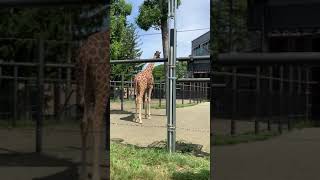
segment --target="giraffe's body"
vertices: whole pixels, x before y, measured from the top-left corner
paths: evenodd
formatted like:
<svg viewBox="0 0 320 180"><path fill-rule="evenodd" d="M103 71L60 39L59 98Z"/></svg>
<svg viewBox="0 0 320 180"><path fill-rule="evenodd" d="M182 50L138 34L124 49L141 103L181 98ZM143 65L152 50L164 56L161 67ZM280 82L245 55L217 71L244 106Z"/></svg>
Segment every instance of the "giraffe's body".
<svg viewBox="0 0 320 180"><path fill-rule="evenodd" d="M151 94L153 89L154 81L152 72L154 67L154 63L151 63L147 65L146 69L136 75L134 79L134 86L136 94L136 100L135 98L136 108L136 115L135 119L137 120L137 118L139 119L138 123L142 123L141 113L143 97L146 94L145 98L147 107L145 107L146 112L145 113L146 118L148 117L150 120L151 116L150 106L151 100ZM160 56L160 52L158 51L154 54L154 58L159 58ZM138 114L138 110L139 112L139 117Z"/></svg>
<svg viewBox="0 0 320 180"><path fill-rule="evenodd" d="M76 66L78 84L80 89L81 103L83 105L84 111L83 118L81 124L82 146L82 160L81 179L87 179L88 174L86 168L87 161L86 154L88 130L92 127L93 137L93 153L92 180L100 180L101 173L100 170L100 162L102 158L102 146L103 134L102 132L104 112L105 112L107 99L109 95L109 81L110 75L109 52L109 31L105 32L99 32L92 35L86 41L80 48L79 55L77 59Z"/></svg>

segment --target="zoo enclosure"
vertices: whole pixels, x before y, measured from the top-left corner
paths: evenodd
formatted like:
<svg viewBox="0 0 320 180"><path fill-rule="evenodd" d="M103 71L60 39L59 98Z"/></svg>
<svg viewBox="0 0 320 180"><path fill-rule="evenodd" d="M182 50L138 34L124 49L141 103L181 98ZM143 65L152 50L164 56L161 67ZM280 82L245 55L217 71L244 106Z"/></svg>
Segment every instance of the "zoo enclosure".
<svg viewBox="0 0 320 180"><path fill-rule="evenodd" d="M285 124L288 130L292 129L296 123L303 121L305 122L310 120L311 96L311 86L317 84L311 78L311 69L319 64L320 53L236 53L234 54L220 54L217 60L213 61L214 72L212 72L213 82L226 82L226 88L213 88L211 94L213 100L212 117L225 119L221 121L225 123L230 122L228 131L219 132L219 129L215 128L215 133L235 134L248 131L253 131L257 134L261 132L263 123L265 128L264 130L271 131L275 128L281 133ZM251 125L243 130L238 129L240 122L251 121ZM226 119L231 119L229 122Z"/></svg>
<svg viewBox="0 0 320 180"><path fill-rule="evenodd" d="M79 42L37 39L25 39L7 38L13 40L23 40L36 42L36 58L21 58L18 62L10 60L0 60L0 76L1 96L2 106L7 108L1 108L0 116L1 122L7 121L11 126L15 127L19 119L26 120L31 122L35 121L36 139L36 151L41 152L42 147L41 143L44 120L56 123L62 120L70 119L79 120L80 110L78 106L80 101L79 93L79 89L76 85L74 70L74 54L71 49L72 45L78 46ZM67 45L67 59L51 59L46 55L50 52L48 48L50 43L58 43ZM137 60L111 60L111 63L146 62L153 62L154 59L141 59ZM211 57L207 56L205 57L193 57L177 58L181 61L186 61L193 58L202 59L208 59ZM163 62L167 59L157 59L158 62ZM48 101L50 107L48 111ZM5 102L13 102L9 104Z"/></svg>
<svg viewBox="0 0 320 180"><path fill-rule="evenodd" d="M176 92L177 90L176 99L181 99L181 104L201 103L210 99L209 94L209 88L208 84L210 80L209 78L197 78L193 79L183 78L177 80L177 85ZM113 101L120 100L121 104L121 111L123 108L124 100L130 100L135 101L135 91L133 81L124 81L122 77L122 81L110 81L111 89L111 97ZM155 81L152 93L152 99L158 99L158 106L160 107L164 104L163 101L165 98L165 81Z"/></svg>

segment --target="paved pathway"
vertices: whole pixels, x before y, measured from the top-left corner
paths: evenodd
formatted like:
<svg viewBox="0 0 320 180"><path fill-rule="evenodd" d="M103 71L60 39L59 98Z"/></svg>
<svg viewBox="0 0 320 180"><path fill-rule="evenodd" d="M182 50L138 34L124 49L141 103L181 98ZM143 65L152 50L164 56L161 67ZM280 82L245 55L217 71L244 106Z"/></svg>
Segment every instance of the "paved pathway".
<svg viewBox="0 0 320 180"><path fill-rule="evenodd" d="M222 146L214 147L214 152L215 160L214 165L216 168L214 174L215 180L305 180L320 180L320 129L314 128L308 128L301 130L297 130L269 140L252 143L235 145L233 146Z"/></svg>
<svg viewBox="0 0 320 180"><path fill-rule="evenodd" d="M167 132L166 126L167 122L164 109L151 109L152 116L151 120L146 119L142 118L143 124L142 126L137 123L132 122L134 109L133 106L126 106L125 109L128 112L123 112L113 109L117 109L119 108L111 105L111 130L110 134L111 138L121 138L125 140L125 142L142 146L146 146L156 141L162 140L166 140ZM194 106L181 108L177 108L177 140L185 140L191 142L195 144L199 144L203 145L203 151L210 152L209 148L210 144L210 124L209 119L210 103L202 103Z"/></svg>

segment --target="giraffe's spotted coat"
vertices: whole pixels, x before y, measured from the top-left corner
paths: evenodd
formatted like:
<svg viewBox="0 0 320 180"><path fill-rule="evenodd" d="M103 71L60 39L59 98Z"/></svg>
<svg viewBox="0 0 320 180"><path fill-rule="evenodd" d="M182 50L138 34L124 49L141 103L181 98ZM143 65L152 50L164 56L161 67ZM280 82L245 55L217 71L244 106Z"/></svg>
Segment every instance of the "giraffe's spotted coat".
<svg viewBox="0 0 320 180"><path fill-rule="evenodd" d="M99 32L90 36L84 44L80 47L76 65L76 77L80 91L81 102L84 109L84 115L81 123L82 145L82 170L81 179L86 179L87 175L86 166L86 142L89 128L92 128L92 132L98 132L93 134L94 138L93 143L93 158L92 179L96 180L100 179L100 164L102 157L102 133L104 114L106 107L106 101L109 96L110 65L109 56L109 31L105 32Z"/></svg>
<svg viewBox="0 0 320 180"><path fill-rule="evenodd" d="M148 113L149 119L151 115L150 110L151 94L154 84L154 80L152 72L154 67L154 63L149 63L146 68L146 69L136 75L134 79L134 86L136 94L136 117L139 109L139 123L142 123L141 114L141 109L143 97L146 93L146 98L145 98L147 102L146 113L146 117L147 115L147 110L149 111ZM156 51L153 58L160 58L160 52L158 51Z"/></svg>

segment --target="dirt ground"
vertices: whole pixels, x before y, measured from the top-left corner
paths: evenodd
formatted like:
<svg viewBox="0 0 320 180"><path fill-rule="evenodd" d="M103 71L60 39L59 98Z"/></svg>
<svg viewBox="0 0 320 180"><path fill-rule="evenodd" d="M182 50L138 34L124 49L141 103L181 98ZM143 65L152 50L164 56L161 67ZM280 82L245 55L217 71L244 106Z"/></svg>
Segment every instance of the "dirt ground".
<svg viewBox="0 0 320 180"><path fill-rule="evenodd" d="M304 179L313 180L318 180L319 178L320 146L320 128L307 128L302 130L296 130L292 132L284 134L278 137L265 141L227 146L220 146L214 147L214 179L217 180L272 180L300 180Z"/></svg>
<svg viewBox="0 0 320 180"><path fill-rule="evenodd" d="M16 129L12 130L6 129L0 129L0 179L3 180L61 180L69 180L78 179L77 172L78 174L78 167L81 156L81 146L79 126L72 128L44 128L43 145L43 153L40 155L35 153L35 131L32 129ZM106 179L106 153L104 153L101 164L101 171ZM92 152L89 147L88 154L88 162L89 172L90 174L91 156ZM104 144L101 148L104 149Z"/></svg>
<svg viewBox="0 0 320 180"><path fill-rule="evenodd" d="M155 141L166 140L167 136L167 126L166 128L167 121L164 109L151 109L151 120L143 118L143 124L141 125L132 121L134 117L135 107L133 103L129 102L124 105L124 111L119 111L120 107L119 103L111 103L111 127L110 138L119 138L123 139L126 143L138 145L143 146L147 146ZM176 140L184 140L191 143L195 144L199 144L203 145L203 152L210 152L210 119L209 115L210 107L210 103L206 102L194 106L179 108L177 108L176 117L177 121L176 128ZM158 103L158 101L154 101L154 105ZM142 113L144 114L144 110Z"/></svg>

